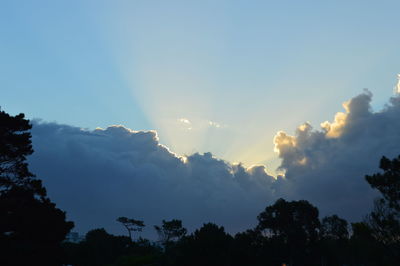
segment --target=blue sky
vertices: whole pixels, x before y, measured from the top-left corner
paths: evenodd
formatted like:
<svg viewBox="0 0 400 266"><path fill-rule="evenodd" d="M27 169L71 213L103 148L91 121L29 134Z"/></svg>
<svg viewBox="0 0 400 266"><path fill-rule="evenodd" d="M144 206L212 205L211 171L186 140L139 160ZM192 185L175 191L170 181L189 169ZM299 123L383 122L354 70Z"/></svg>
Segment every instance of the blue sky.
<svg viewBox="0 0 400 266"><path fill-rule="evenodd" d="M341 103L368 88L374 95L372 106L378 111L392 94L399 68L400 54L398 48L400 42L398 13L400 5L397 1L1 1L0 6L0 92L2 108L12 114L23 112L30 118L37 118L92 129L118 123L135 130L157 130L161 142L179 154L210 151L220 157L232 161L241 161L249 165L255 163L276 164L272 139L278 130L293 132L299 124L308 121L317 129L324 120L332 120L335 113L342 110Z"/></svg>

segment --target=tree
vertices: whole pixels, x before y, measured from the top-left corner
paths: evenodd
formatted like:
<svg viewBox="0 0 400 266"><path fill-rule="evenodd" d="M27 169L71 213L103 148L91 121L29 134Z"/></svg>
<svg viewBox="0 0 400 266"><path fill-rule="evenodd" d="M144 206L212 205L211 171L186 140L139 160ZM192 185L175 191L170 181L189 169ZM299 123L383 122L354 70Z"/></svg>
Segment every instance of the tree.
<svg viewBox="0 0 400 266"><path fill-rule="evenodd" d="M132 232L141 232L143 228L145 226L144 222L140 220L130 219L126 217L120 217L116 220L119 222L127 229L129 237L131 240L132 242Z"/></svg>
<svg viewBox="0 0 400 266"><path fill-rule="evenodd" d="M348 222L345 220L340 218L336 215L331 215L333 216L328 216L323 218L322 220L321 229L321 233L322 237L326 239L337 240L344 240L348 239L349 235L348 228Z"/></svg>
<svg viewBox="0 0 400 266"><path fill-rule="evenodd" d="M357 223L352 223L352 235L350 239L349 252L351 260L350 261L350 265L364 265L368 266L391 265L396 265L396 263L383 263L383 257L384 249L380 243L373 237L373 231L367 223L363 222L359 222Z"/></svg>
<svg viewBox="0 0 400 266"><path fill-rule="evenodd" d="M383 156L380 161L380 168L384 171L370 176L368 175L365 176L366 180L372 187L377 189L382 193L382 198L376 199L374 203L374 208L371 213L367 216L365 222L371 230L371 236L386 248L383 256L390 264L400 260L400 188L400 156L391 160Z"/></svg>
<svg viewBox="0 0 400 266"><path fill-rule="evenodd" d="M266 265L266 261L273 261L272 249L268 246L265 238L261 235L260 231L256 230L249 229L244 232L238 233L235 236L232 251L232 259L233 265Z"/></svg>
<svg viewBox="0 0 400 266"><path fill-rule="evenodd" d="M102 228L91 230L87 233L84 240L78 243L65 243L65 248L69 256L68 265L81 266L107 266L148 265L154 265L160 254L158 249L147 240L143 239L132 243L128 236L115 236L107 232Z"/></svg>
<svg viewBox="0 0 400 266"><path fill-rule="evenodd" d="M33 152L31 141L31 135L29 131L32 127L28 120L24 119L24 114L20 114L14 117L0 110L0 193L3 194L18 186L31 191L40 196L45 196L46 192L42 185L41 181L34 176L29 170L26 160L27 156L32 154Z"/></svg>
<svg viewBox="0 0 400 266"><path fill-rule="evenodd" d="M273 236L282 238L287 243L294 241L295 242L299 241L308 242L317 240L320 223L318 219L319 212L317 208L312 205L307 201L304 200L288 202L283 199L278 199L273 205L269 206L261 213L257 217L259 223L257 228L262 231L263 231L266 236Z"/></svg>
<svg viewBox="0 0 400 266"><path fill-rule="evenodd" d="M65 220L65 213L59 209L46 196L46 191L41 182L29 171L26 157L33 153L30 130L31 126L28 120L24 119L24 115L11 116L1 110L0 115L0 249L2 253L0 260L0 265L61 265L63 261L61 243L74 224Z"/></svg>
<svg viewBox="0 0 400 266"><path fill-rule="evenodd" d="M161 242L165 244L170 242L179 240L184 236L186 235L187 231L182 225L182 221L180 220L174 219L170 221L168 221L162 220L162 226L154 226L154 227L158 234Z"/></svg>
<svg viewBox="0 0 400 266"><path fill-rule="evenodd" d="M380 161L380 167L383 171L383 173L377 173L370 176L368 175L365 176L366 180L372 187L377 189L381 192L383 197L388 203L390 207L395 209L396 211L400 212L400 156L391 160L383 156Z"/></svg>
<svg viewBox="0 0 400 266"><path fill-rule="evenodd" d="M198 229L191 235L184 239L182 252L184 255L184 262L180 265L191 265L195 266L200 265L214 265L223 266L232 264L230 260L231 255L230 253L233 242L233 238L225 232L224 228L212 223L208 223L203 225L200 229Z"/></svg>
<svg viewBox="0 0 400 266"><path fill-rule="evenodd" d="M376 239L384 244L400 244L400 156L391 160L383 156L380 162L380 167L383 171L383 173L377 173L370 176L369 175L365 176L368 183L374 188L378 189L382 193L383 198L375 200L373 210L367 218L367 221L371 228Z"/></svg>
<svg viewBox="0 0 400 266"><path fill-rule="evenodd" d="M323 217L321 225L321 237L319 247L321 251L321 262L325 265L342 265L346 264L347 260L349 233L348 228L348 222L345 220L340 218L336 215Z"/></svg>
<svg viewBox="0 0 400 266"><path fill-rule="evenodd" d="M284 259L291 264L295 261L307 264L304 260L308 260L312 259L311 254L318 239L320 224L318 217L319 213L318 209L305 200L295 201L289 202L283 199L279 199L272 205L267 207L263 212L259 214L257 218L259 222L257 229L261 231L263 235L275 242L275 245L283 245L287 254L281 259Z"/></svg>
<svg viewBox="0 0 400 266"><path fill-rule="evenodd" d="M103 228L91 230L87 233L84 240L78 243L71 243L65 247L69 257L68 264L75 265L95 266L106 265L110 265L116 261L118 257L128 254L128 248L130 241L127 236L114 236L106 232Z"/></svg>
<svg viewBox="0 0 400 266"><path fill-rule="evenodd" d="M373 233L372 234L375 238L377 240L386 245L400 243L400 222L398 217L398 213L392 209L385 199L381 198L374 201L374 207L372 212L366 217L366 221L371 228Z"/></svg>

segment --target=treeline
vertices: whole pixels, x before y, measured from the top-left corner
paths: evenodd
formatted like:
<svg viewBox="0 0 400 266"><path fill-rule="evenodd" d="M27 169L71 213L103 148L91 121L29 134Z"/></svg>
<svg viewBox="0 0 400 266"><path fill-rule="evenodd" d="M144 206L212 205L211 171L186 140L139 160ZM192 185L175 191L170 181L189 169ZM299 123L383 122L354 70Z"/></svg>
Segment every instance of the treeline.
<svg viewBox="0 0 400 266"><path fill-rule="evenodd" d="M400 258L399 234L388 234L389 240L383 234L382 228L377 228L375 223L377 218L382 221L387 218L379 216L374 211L365 221L349 225L347 221L335 215L325 217L321 220L318 219L318 209L307 201L303 200L289 202L283 199L278 199L273 205L269 206L257 217L259 223L256 227L232 236L225 232L224 228L212 223L205 224L191 234L186 234L187 230L182 225L181 220L162 221L162 226L154 226L160 238L156 243L139 237L135 242L129 236L116 236L109 234L103 229L95 229L88 232L84 240L79 243L65 243L64 246L67 256L68 263L74 265L113 265L117 266L140 265L191 265L195 266L206 265L231 266L248 265L355 265L398 265ZM386 233L395 228L386 228ZM136 226L130 228L135 230Z"/></svg>
<svg viewBox="0 0 400 266"><path fill-rule="evenodd" d="M392 160L383 157L380 163L381 172L370 176L366 176L366 181L374 188L381 192L381 197L374 202L374 208L363 221L349 225L347 221L335 215L319 219L319 210L306 200L288 201L279 198L273 205L268 206L257 217L258 223L256 227L232 236L225 232L224 228L212 223L205 224L189 235L180 220L163 221L160 225L154 227L160 237L157 243L136 236L136 232L141 231L145 225L143 221L120 216L117 220L127 230L128 236L115 236L108 233L103 229L95 229L88 232L83 241L76 243L66 242L65 238L73 227L73 223L66 220L65 212L57 208L47 196L46 191L41 182L29 171L26 157L33 153L30 130L31 126L22 113L14 117L0 110L0 265L39 265L43 266L66 265L86 266L119 265L161 265L193 266L202 265L234 266L239 265L351 265L355 266L382 265L399 265L400 257L400 156Z"/></svg>

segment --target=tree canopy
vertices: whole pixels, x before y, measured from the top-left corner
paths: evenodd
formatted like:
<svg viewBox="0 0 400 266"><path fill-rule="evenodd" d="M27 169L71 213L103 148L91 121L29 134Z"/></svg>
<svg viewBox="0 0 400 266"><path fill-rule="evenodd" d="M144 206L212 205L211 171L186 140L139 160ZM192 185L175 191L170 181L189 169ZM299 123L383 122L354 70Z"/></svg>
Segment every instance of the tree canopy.
<svg viewBox="0 0 400 266"><path fill-rule="evenodd" d="M29 171L26 159L27 156L33 153L30 130L32 128L28 120L24 119L24 114L20 114L15 116L11 116L4 111L0 111L0 193L5 193L13 188L17 186L22 187L31 191L40 196L45 196L46 192L42 185L41 181L35 178L35 176Z"/></svg>
<svg viewBox="0 0 400 266"><path fill-rule="evenodd" d="M391 160L384 156L380 159L380 167L383 171L383 173L376 173L372 175L366 175L365 177L367 182L374 188L378 189L381 193L384 199L389 203L390 207L395 209L400 213L400 156Z"/></svg>
<svg viewBox="0 0 400 266"><path fill-rule="evenodd" d="M313 245L317 242L319 234L320 222L318 217L319 213L318 209L305 200L295 201L289 202L283 199L279 199L272 205L267 207L257 218L259 222L257 227L264 235L273 239L278 247L279 246L287 252L282 255L282 260L291 263L295 260L307 264L311 263L309 259L311 254Z"/></svg>
<svg viewBox="0 0 400 266"><path fill-rule="evenodd" d="M2 253L0 260L0 265L61 265L63 261L62 249L60 244L73 226L72 222L65 221L65 213L59 209L46 196L46 191L42 184L41 180L37 179L28 169L27 156L33 153L30 130L31 126L28 120L24 119L24 115L11 116L1 110L0 115L0 249Z"/></svg>
<svg viewBox="0 0 400 266"><path fill-rule="evenodd" d="M132 232L138 232L142 231L143 227L145 227L145 226L144 222L140 220L132 219L125 217L120 217L116 219L119 222L127 229L129 237L132 241Z"/></svg>
<svg viewBox="0 0 400 266"><path fill-rule="evenodd" d="M154 226L154 227L158 234L161 242L163 243L167 243L171 241L175 241L180 239L184 236L186 235L187 231L182 225L182 220L173 219L169 221L163 220L162 221L162 225L160 226Z"/></svg>
<svg viewBox="0 0 400 266"><path fill-rule="evenodd" d="M283 199L279 199L272 205L267 207L257 218L259 222L258 229L264 232L268 235L278 237L287 243L295 241L309 242L317 239L320 222L318 218L319 213L318 209L305 200L295 201L289 202Z"/></svg>
<svg viewBox="0 0 400 266"><path fill-rule="evenodd" d="M348 222L345 220L341 218L336 215L331 215L333 216L328 216L323 218L322 220L321 227L321 236L326 239L340 240L347 239L349 236L348 226Z"/></svg>

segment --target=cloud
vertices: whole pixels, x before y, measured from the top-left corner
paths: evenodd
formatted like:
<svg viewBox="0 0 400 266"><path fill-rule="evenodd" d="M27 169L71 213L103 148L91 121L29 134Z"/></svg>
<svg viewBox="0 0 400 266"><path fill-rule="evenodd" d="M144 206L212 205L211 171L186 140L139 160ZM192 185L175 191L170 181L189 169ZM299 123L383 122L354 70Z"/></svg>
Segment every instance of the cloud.
<svg viewBox="0 0 400 266"><path fill-rule="evenodd" d="M212 121L208 121L208 123L210 127L221 128L222 126L222 125L216 122Z"/></svg>
<svg viewBox="0 0 400 266"><path fill-rule="evenodd" d="M189 125L192 123L187 119L185 118L181 118L177 120L181 123L183 123Z"/></svg>
<svg viewBox="0 0 400 266"><path fill-rule="evenodd" d="M100 128L90 131L70 126L53 123L44 123L36 121L32 129L35 153L31 156L30 161L33 171L43 180L49 195L61 208L67 211L68 217L76 222L77 230L84 232L95 227L105 227L114 232L119 232L123 229L114 220L121 215L144 220L151 231L152 225L159 224L162 219L178 218L183 220L186 226L193 229L205 222L211 221L228 226L228 230L235 231L242 230L255 223L255 216L275 197L271 185L274 178L268 175L264 166L257 166L246 169L241 165L233 165L214 157L211 153L195 154L185 157L178 156L159 143L156 131L133 131L122 126L112 126L105 129Z"/></svg>
<svg viewBox="0 0 400 266"><path fill-rule="evenodd" d="M160 144L156 131L134 131L122 126L111 126L105 129L87 130L72 126L34 121L32 132L35 153L29 158L33 172L43 179L49 195L62 209L66 210L70 219L76 221L77 229L82 232L98 227L104 227L115 233L121 233L123 229L115 220L120 215L144 220L148 227L148 235L152 230L152 225L159 224L162 219L182 219L187 227L192 230L209 221L224 225L230 233L250 228L256 224L256 217L265 207L281 197L291 200L305 199L318 206L322 215L337 214L353 221L359 220L370 211L373 200L377 195L364 180L364 175L377 172L379 160L383 155L390 157L398 156L400 150L400 96L392 97L383 110L374 113L370 105L373 94L366 91L343 104L345 111L337 114L332 122L323 122L320 129L315 129L308 123L299 126L293 135L280 131L274 138L275 150L282 161L279 168L285 175L274 178L268 174L265 166L260 165L247 168L240 164L233 164L215 157L210 153L179 156Z"/></svg>
<svg viewBox="0 0 400 266"><path fill-rule="evenodd" d="M284 132L280 132L274 137L275 149L282 160L280 167L285 173L287 190L287 198L304 198L318 205L324 213L338 213L352 219L365 215L370 209L373 198L377 196L376 192L372 190L364 179L364 175L373 173L377 171L380 158L384 155L390 157L400 155L400 97L392 97L386 107L379 112L373 112L371 106L372 93L365 91L343 104L345 111L337 113L333 122L325 122L321 124L321 130L314 130L310 124L306 123L297 128L294 137Z"/></svg>

